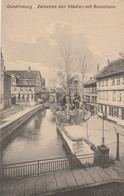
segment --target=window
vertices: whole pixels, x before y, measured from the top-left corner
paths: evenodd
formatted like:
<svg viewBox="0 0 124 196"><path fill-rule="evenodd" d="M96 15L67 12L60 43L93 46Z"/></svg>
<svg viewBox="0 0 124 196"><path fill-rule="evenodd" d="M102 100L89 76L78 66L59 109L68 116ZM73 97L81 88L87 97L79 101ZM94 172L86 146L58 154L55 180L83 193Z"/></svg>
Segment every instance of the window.
<svg viewBox="0 0 124 196"><path fill-rule="evenodd" d="M109 106L109 114L111 117L112 113L112 106Z"/></svg>
<svg viewBox="0 0 124 196"><path fill-rule="evenodd" d="M122 84L124 84L124 74L122 77Z"/></svg>
<svg viewBox="0 0 124 196"><path fill-rule="evenodd" d="M122 100L122 91L118 91L117 95L118 93L117 100L117 101L121 102Z"/></svg>
<svg viewBox="0 0 124 196"><path fill-rule="evenodd" d="M102 105L98 105L98 110L101 114L103 110L102 107L103 109Z"/></svg>
<svg viewBox="0 0 124 196"><path fill-rule="evenodd" d="M103 91L102 94L102 100L105 100L105 91Z"/></svg>
<svg viewBox="0 0 124 196"><path fill-rule="evenodd" d="M113 116L116 117L117 117L117 107L113 107Z"/></svg>
<svg viewBox="0 0 124 196"><path fill-rule="evenodd" d="M112 77L112 85L115 85L115 77Z"/></svg>
<svg viewBox="0 0 124 196"><path fill-rule="evenodd" d="M118 108L118 118L121 119L122 119L122 108Z"/></svg>
<svg viewBox="0 0 124 196"><path fill-rule="evenodd" d="M96 87L94 88L95 94L97 94L97 90Z"/></svg>
<svg viewBox="0 0 124 196"><path fill-rule="evenodd" d="M17 90L15 86L14 91L16 91Z"/></svg>
<svg viewBox="0 0 124 196"><path fill-rule="evenodd" d="M20 91L23 91L23 87L20 87Z"/></svg>
<svg viewBox="0 0 124 196"><path fill-rule="evenodd" d="M117 76L117 85L120 85L120 76Z"/></svg>
<svg viewBox="0 0 124 196"><path fill-rule="evenodd" d="M105 82L105 86L108 86L108 79L106 79Z"/></svg>
<svg viewBox="0 0 124 196"><path fill-rule="evenodd" d="M76 80L74 81L74 85L78 86L76 85L78 85L78 81Z"/></svg>
<svg viewBox="0 0 124 196"><path fill-rule="evenodd" d="M32 91L32 89L33 88L29 87L29 91Z"/></svg>
<svg viewBox="0 0 124 196"><path fill-rule="evenodd" d="M102 87L104 87L104 80L102 80Z"/></svg>
<svg viewBox="0 0 124 196"><path fill-rule="evenodd" d="M109 100L109 91L106 91L106 100Z"/></svg>
<svg viewBox="0 0 124 196"><path fill-rule="evenodd" d="M101 91L99 91L99 100L101 100Z"/></svg>
<svg viewBox="0 0 124 196"><path fill-rule="evenodd" d="M116 101L116 91L113 91L113 99L111 100Z"/></svg>

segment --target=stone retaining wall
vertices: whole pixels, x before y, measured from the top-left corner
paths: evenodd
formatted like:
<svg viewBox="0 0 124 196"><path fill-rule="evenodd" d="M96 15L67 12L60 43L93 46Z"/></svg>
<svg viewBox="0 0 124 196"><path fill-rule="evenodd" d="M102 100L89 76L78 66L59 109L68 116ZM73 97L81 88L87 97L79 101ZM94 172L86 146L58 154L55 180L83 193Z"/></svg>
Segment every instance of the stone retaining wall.
<svg viewBox="0 0 124 196"><path fill-rule="evenodd" d="M28 108L25 110L16 114L11 116L11 118L9 117L7 122L3 123L5 124L0 125L0 141L1 143L3 139L4 139L15 130L19 127L34 114L39 110L44 108L44 106L42 105L38 105L31 108Z"/></svg>

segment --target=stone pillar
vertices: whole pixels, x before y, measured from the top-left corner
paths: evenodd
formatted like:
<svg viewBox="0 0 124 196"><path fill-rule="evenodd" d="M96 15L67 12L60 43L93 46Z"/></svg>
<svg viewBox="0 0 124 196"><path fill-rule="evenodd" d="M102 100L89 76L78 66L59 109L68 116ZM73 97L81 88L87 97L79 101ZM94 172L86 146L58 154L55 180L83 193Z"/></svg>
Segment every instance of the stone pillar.
<svg viewBox="0 0 124 196"><path fill-rule="evenodd" d="M108 147L104 145L100 145L99 147L98 145L98 164L101 165L107 165L109 162L109 148Z"/></svg>

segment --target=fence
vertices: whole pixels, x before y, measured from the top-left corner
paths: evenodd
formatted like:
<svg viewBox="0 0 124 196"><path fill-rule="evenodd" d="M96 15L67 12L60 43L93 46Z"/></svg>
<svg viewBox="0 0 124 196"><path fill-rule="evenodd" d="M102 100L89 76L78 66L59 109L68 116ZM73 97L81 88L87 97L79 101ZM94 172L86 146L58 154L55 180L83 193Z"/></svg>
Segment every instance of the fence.
<svg viewBox="0 0 124 196"><path fill-rule="evenodd" d="M10 178L26 176L31 175L38 175L44 173L59 171L66 170L70 169L79 168L86 166L86 167L91 166L94 164L94 154L88 154L86 155L81 155L77 157L75 156L63 157L51 159L40 160L25 162L18 163L12 164L4 165L3 170L3 176L6 177L10 177Z"/></svg>

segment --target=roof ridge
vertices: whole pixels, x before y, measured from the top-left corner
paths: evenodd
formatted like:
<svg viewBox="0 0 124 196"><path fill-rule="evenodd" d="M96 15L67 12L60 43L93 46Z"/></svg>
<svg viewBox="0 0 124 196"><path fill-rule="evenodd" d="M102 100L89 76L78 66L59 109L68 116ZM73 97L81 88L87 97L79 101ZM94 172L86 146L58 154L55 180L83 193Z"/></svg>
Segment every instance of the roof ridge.
<svg viewBox="0 0 124 196"><path fill-rule="evenodd" d="M103 71L96 76L97 80L99 78L105 77L116 74L121 73L123 73L124 71L124 59L119 58L119 59L112 61L105 67L104 67Z"/></svg>

